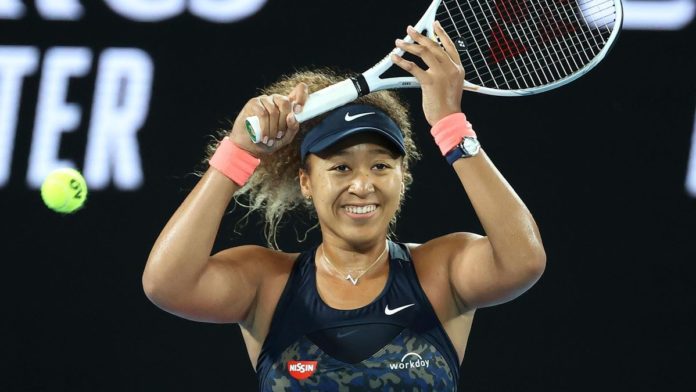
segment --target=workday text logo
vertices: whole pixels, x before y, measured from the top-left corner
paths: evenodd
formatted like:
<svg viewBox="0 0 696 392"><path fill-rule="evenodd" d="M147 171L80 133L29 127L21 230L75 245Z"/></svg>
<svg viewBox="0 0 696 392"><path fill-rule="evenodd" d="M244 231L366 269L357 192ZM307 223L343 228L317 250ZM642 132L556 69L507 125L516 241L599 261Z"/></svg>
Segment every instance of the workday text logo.
<svg viewBox="0 0 696 392"><path fill-rule="evenodd" d="M398 370L418 368L429 368L429 360L427 359L424 360L420 355L414 352L409 352L402 357L400 362L396 363L390 363L388 367L392 370Z"/></svg>

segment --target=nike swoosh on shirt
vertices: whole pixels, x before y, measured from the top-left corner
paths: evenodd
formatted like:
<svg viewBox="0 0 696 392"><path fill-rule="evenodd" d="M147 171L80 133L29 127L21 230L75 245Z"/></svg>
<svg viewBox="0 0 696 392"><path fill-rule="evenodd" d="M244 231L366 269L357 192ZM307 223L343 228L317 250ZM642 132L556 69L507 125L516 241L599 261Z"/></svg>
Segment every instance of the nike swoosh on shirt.
<svg viewBox="0 0 696 392"><path fill-rule="evenodd" d="M369 112L367 113L363 113L352 116L351 117L350 113L346 113L344 120L349 122L361 117L373 114L375 114L375 112Z"/></svg>
<svg viewBox="0 0 696 392"><path fill-rule="evenodd" d="M385 307L385 311L384 311L386 315L392 315L397 313L407 308L416 305L413 303L411 304L405 305L397 308L391 309L389 309L389 305L386 305Z"/></svg>
<svg viewBox="0 0 696 392"><path fill-rule="evenodd" d="M355 329L344 333L340 332L337 334L337 338L339 338L340 339L353 334L359 331L357 330L359 329Z"/></svg>

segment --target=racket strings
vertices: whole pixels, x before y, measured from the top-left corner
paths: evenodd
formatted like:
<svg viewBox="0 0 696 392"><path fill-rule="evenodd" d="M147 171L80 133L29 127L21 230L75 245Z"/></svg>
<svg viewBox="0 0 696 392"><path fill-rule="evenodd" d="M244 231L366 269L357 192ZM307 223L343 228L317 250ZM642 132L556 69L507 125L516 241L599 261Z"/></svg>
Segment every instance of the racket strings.
<svg viewBox="0 0 696 392"><path fill-rule="evenodd" d="M550 47L557 56L558 51L555 47L560 45L561 52L569 50L572 50L572 48L578 47L578 43L573 40L571 35L571 43L566 42L562 41L555 42L555 45ZM536 77L537 81L548 80L548 77L546 73L542 73L540 74L537 70L533 69L530 71L529 67L526 66L526 64L523 64L527 75L529 75L533 73ZM548 63L548 61L546 66L553 65L556 71L556 73L562 75L570 72L564 67L562 62L556 61L552 61L554 62ZM535 56L529 57L528 61L530 61L533 63L541 64L539 56L532 52ZM554 58L552 52L546 48L546 53L541 56L542 59ZM531 43L532 46L540 46L537 39L534 39ZM515 35L520 36L519 30L513 24L513 31L515 31ZM588 32L584 31L584 37L588 42L591 41L587 36ZM591 33L592 39L597 42L596 38L596 34ZM585 57L584 61L590 60L585 52ZM575 62L577 67L578 65L574 58L571 58L571 61ZM512 31L508 28L509 34L513 36ZM576 55L584 54L582 52L577 52L576 50ZM561 67L560 71L556 65L558 63ZM516 63L516 66L519 67L519 64ZM518 69L523 70L522 67Z"/></svg>
<svg viewBox="0 0 696 392"><path fill-rule="evenodd" d="M551 81L560 79L571 74L581 67L577 66L577 69L570 69L566 64L569 58L566 52L575 50L574 56L578 56L587 52L589 48L578 43L572 43L568 45L561 46L561 43L557 43L549 48L545 46L546 51L536 52L531 52L532 56L528 58L524 68L526 72L519 75L523 77L535 76L538 84L547 84ZM508 76L514 76L511 68L509 71L503 71ZM576 61L572 57L571 59L574 63L587 59L586 55L584 59L580 59ZM494 82L494 79L484 79L484 82ZM599 50L591 53L593 57ZM529 85L517 86L520 87L529 87ZM594 34L595 38L600 34ZM531 65L531 69L527 65Z"/></svg>
<svg viewBox="0 0 696 392"><path fill-rule="evenodd" d="M512 26L512 30L506 26L504 26L499 30L504 30L505 33L509 34L509 36L515 36L520 37L527 36L531 36L533 40L530 40L531 45L534 46L540 47L538 39L533 35L528 33L533 30L529 26L529 22L525 22L526 26L522 25L519 29L514 23ZM582 29L580 32L584 35L584 40L591 44L590 40L594 40L596 45L600 45L596 40L597 35L592 34L590 37L593 39L588 38L586 30ZM604 45L607 41L603 39L605 37L601 36L599 37ZM588 61L590 60L587 56L584 60ZM454 22L455 26L458 21L455 19ZM514 46L515 43L516 45L516 41L512 41ZM520 30L522 30L524 34L520 33ZM575 23L579 24L579 20ZM571 40L574 36L570 36ZM477 42L480 41L480 36L479 39ZM487 44L491 44L488 41ZM485 38L485 34L483 37ZM569 46L566 47L569 48Z"/></svg>
<svg viewBox="0 0 696 392"><path fill-rule="evenodd" d="M526 48L520 41L518 46L518 40L508 40L506 36L512 37L510 29L505 23L502 27L494 21L492 26L486 17L487 24L495 40L495 47L491 47L491 54L495 63L500 64L502 59L509 55L513 60L516 69L522 71L517 61L516 56L526 52ZM498 3L495 2L496 10L503 19L506 15L510 19L509 11L503 2L502 13ZM520 84L513 72L512 64L507 62L510 79L518 85ZM486 10L478 0L476 4L480 13L487 16ZM494 15L495 12L491 6L490 2L485 2L490 15ZM500 66L504 82L508 79L504 76L508 73ZM517 30L515 23L512 27L519 39L521 35ZM525 69L529 72L526 62L522 62ZM510 83L506 83L507 88L511 88ZM480 59L485 62L485 56ZM491 79L495 84L495 78ZM497 58L501 56L501 61ZM472 38L476 39L475 34ZM515 15L517 19L517 11Z"/></svg>
<svg viewBox="0 0 696 392"><path fill-rule="evenodd" d="M466 44L466 49L460 50L468 79L474 84L499 89L528 88L550 83L577 72L591 62L606 45L614 27L616 15L614 0L587 0L583 1L563 0L510 0L468 1L444 0L440 7L437 17L450 36L460 37Z"/></svg>
<svg viewBox="0 0 696 392"><path fill-rule="evenodd" d="M532 68L532 70L518 74L522 79L523 82L531 78L536 77L536 81L540 83L517 83L517 88L527 88L550 83L549 78L553 81L559 80L565 77L572 75L577 70L567 70L566 64L569 58L561 57L553 53L551 53L541 58L543 62L537 59L537 64L539 67ZM493 79L488 79L483 81L485 85L493 81ZM542 82L542 76L546 83ZM515 82L520 82L517 78ZM514 77L516 75L509 75ZM541 77L539 74L541 71Z"/></svg>
<svg viewBox="0 0 696 392"><path fill-rule="evenodd" d="M475 31L483 31L478 19L474 18L474 23L475 21L479 30L473 29L464 15L464 12L461 8L458 2L455 2L457 10L451 10L446 0L443 4L450 22L450 24L444 23L443 27L447 33L451 36L456 32L456 36L466 40L466 39L460 31L460 26L470 33L473 37ZM474 41L477 51L473 53L465 48L463 51L465 55L469 58L470 64L476 64L481 61L473 59L472 54L475 56L484 52L479 44L479 40L475 38ZM473 70L478 80L481 80L480 72L485 71L477 66ZM489 65L484 59L483 64L487 69L489 75L494 75ZM462 17L457 24L453 12L459 12ZM482 43L483 47L491 47L485 35L483 35L485 42ZM492 81L496 84L495 88L499 88L495 80ZM439 18L442 13L441 11L438 15ZM501 75L505 80L505 74ZM508 84L506 79L504 83ZM467 74L470 70L466 70Z"/></svg>
<svg viewBox="0 0 696 392"><path fill-rule="evenodd" d="M557 29L560 25L559 20L563 18L570 19L572 15L577 26L582 26L575 12L568 13L567 7L561 7L560 9L557 7L550 7L546 4L547 13L540 13L532 2L530 7L534 26L541 26L546 28L550 25ZM503 1L500 9L506 14L501 16L509 18L515 17L515 21L512 26L514 31L518 31L516 24L521 24L520 21L524 21L525 23L521 30L527 35L531 35L532 38L536 38L533 34L539 34L539 29L535 32L529 23L529 18L524 17L520 19L519 12L512 7L507 7ZM590 16L596 18L596 20L605 19L606 15L601 15L604 17L602 18L597 17L596 14L604 14L607 9L613 10L613 3L604 3L605 5L604 9L600 8L597 8L596 0L591 0L580 5L584 5L590 3L597 9L588 14ZM548 16L548 11L553 12L554 19L550 20ZM589 25L585 17L586 9L583 9L583 19L585 19L585 24ZM479 2L477 3L479 10L485 14L485 10L483 10ZM490 6L490 2L486 2L490 11L493 12ZM613 19L605 24L605 27L614 20ZM611 29L606 28L607 31L611 33ZM511 15L510 8L514 9ZM604 39L602 43L607 43ZM507 22L504 26L507 28ZM521 34L517 33L521 38Z"/></svg>
<svg viewBox="0 0 696 392"><path fill-rule="evenodd" d="M514 59L515 65L519 72L523 72L517 63L516 59L516 55L523 55L527 53L527 48L519 38L520 38L528 34L525 31L525 26L521 26L519 30L516 25L519 24L519 18L518 13L513 7L513 15L515 16L515 20L512 24L512 32L506 22L502 27L496 23L497 36L501 37L495 41L498 48L499 54L505 56L506 54L504 50L506 46L509 54L513 54L512 58ZM496 10L503 18L506 17L512 19L512 17L508 8L504 2L501 8L496 2ZM516 84L518 88L521 87L518 78L514 75L513 68L510 67L510 63L508 61L508 69L510 72L510 76ZM506 36L512 37L515 35L517 36L518 40L512 40L513 45L515 46L515 51L511 52L509 42ZM527 65L527 63L520 59L524 67L528 74L531 74ZM492 16L494 12L489 3L485 3L488 5L488 9L491 13ZM500 63L501 61L494 54L494 61ZM476 3L481 11L486 12L482 8L480 3ZM538 80L541 80L538 72L535 72ZM538 56L534 56L534 60L538 62ZM481 59L485 62L485 57ZM525 83L525 88L529 85ZM513 30L516 34L512 34ZM545 74L545 79L548 80ZM513 87L508 85L508 88Z"/></svg>
<svg viewBox="0 0 696 392"><path fill-rule="evenodd" d="M514 23L512 29L519 37L530 36L532 40L536 41L536 38L533 34L535 33L533 29L529 24L528 20L524 20L527 27L523 26L519 29ZM452 14L448 12L448 15L451 19L452 24L456 30L456 26L465 23L469 24L468 19L456 19L450 15ZM482 28L477 31L472 31L473 35L479 37L479 41L480 39L487 40L485 33L487 31ZM538 18L537 17L533 18L535 25L540 25L546 22L539 19L542 17L537 14ZM600 27L605 27L605 28L609 34L612 30L607 27L611 23L607 23ZM594 13L600 13L604 10L600 9ZM602 38L602 44L605 44L607 41ZM522 30L524 34L521 34L517 31ZM488 25L490 31L491 28L490 22ZM442 11L439 15L439 17L443 15ZM506 26L502 26L506 29L509 28ZM476 20L477 22L477 19L473 17L470 17ZM579 20L575 21L579 24ZM595 43L599 45L599 43L595 41ZM481 12L485 12L483 9ZM589 14L591 16L595 14ZM585 16L583 13L583 18ZM538 33L539 31L535 32Z"/></svg>
<svg viewBox="0 0 696 392"><path fill-rule="evenodd" d="M508 72L502 68L499 61L495 60L492 62L494 63L493 68L497 68L496 73L492 72L491 67L482 55L486 52L480 48L483 46L485 48L493 48L491 41L495 40L496 45L500 48L502 47L498 39L498 34L493 34L491 40L488 40L487 35L483 33L479 38L476 34L475 30L471 29L472 34L475 39L473 41L477 46L478 51L477 56L477 60L472 61L475 65L479 66L479 62L485 64L489 75L499 74L502 78L501 83L505 84L505 88L511 88L510 81L507 80L507 76L515 77L512 72ZM461 7L457 3L457 10L462 18L457 19L451 15L454 13L447 8L450 18L452 22L451 26L456 26L458 22L465 21L469 27L472 23L468 22L470 18L464 17L465 14ZM484 22L488 31L495 31L486 18ZM479 27L479 31L485 31L486 29L482 28L480 23L475 17L474 19ZM500 84L496 83L495 77L492 80L496 88L500 88ZM512 71L511 64L508 63L509 70ZM483 7L479 4L479 11L481 11ZM515 60L515 66L519 68L519 65ZM479 77L480 80L484 80L484 77ZM485 42L481 42L481 37L482 37ZM477 45L480 41L482 45ZM499 34L502 31L498 30ZM473 70L476 71L476 66Z"/></svg>

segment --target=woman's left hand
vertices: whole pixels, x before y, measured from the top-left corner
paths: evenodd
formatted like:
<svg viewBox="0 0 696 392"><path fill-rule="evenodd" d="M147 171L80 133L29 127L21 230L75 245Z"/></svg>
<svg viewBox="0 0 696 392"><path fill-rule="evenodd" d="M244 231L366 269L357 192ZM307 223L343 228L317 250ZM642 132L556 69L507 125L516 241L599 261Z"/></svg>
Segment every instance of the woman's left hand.
<svg viewBox="0 0 696 392"><path fill-rule="evenodd" d="M408 43L400 39L396 39L396 46L404 51L420 57L429 68L425 70L421 69L418 65L392 53L391 59L398 66L411 74L420 82L423 95L423 109L426 119L431 126L441 119L452 113L461 112L461 98L465 73L455 45L437 20L434 24L434 32L441 40L443 47L420 33L410 26L406 29L408 34L416 43Z"/></svg>

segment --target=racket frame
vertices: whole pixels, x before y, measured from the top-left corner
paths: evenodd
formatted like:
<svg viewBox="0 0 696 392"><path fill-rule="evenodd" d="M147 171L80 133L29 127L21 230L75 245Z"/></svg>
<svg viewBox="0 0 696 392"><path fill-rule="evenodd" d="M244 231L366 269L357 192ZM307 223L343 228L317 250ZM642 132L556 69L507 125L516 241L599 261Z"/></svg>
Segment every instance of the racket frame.
<svg viewBox="0 0 696 392"><path fill-rule="evenodd" d="M295 115L299 123L303 122L351 102L358 98L371 92L389 89L414 88L419 88L420 84L415 77L398 77L382 79L381 75L394 65L390 55L395 54L401 57L404 53L403 49L395 48L379 62L359 76L346 79L340 82L310 94L301 112ZM613 0L615 4L616 16L614 28L602 50L585 66L572 74L543 86L524 89L503 90L479 86L464 80L463 90L490 95L512 97L533 95L557 88L576 80L588 72L604 59L615 43L623 22L623 12L621 0ZM419 32L427 31L428 38L434 39L433 26L437 11L443 0L434 0L413 28ZM257 144L260 140L260 132L258 125L258 118L254 119L250 117L246 122L246 127L252 140ZM415 41L407 34L403 39L407 44Z"/></svg>

